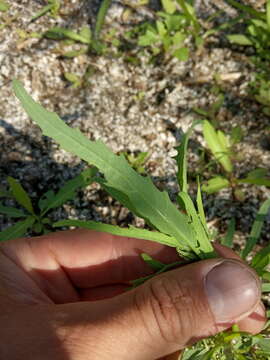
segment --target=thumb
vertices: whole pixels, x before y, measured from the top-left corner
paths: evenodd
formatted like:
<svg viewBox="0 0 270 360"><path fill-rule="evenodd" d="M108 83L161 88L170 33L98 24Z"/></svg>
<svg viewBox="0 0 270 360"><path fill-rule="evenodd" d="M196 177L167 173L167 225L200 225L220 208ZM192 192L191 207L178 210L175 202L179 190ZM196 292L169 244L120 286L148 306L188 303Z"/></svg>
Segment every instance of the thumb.
<svg viewBox="0 0 270 360"><path fill-rule="evenodd" d="M112 359L147 360L156 359L176 351L189 345L203 337L213 335L220 331L224 330L254 311L260 300L260 282L254 271L240 261L231 259L211 259L187 265L172 271L160 275L131 291L110 299L91 303L87 302L61 305L62 311L66 309L72 318L71 330L66 338L70 340L72 349L79 350L84 354L91 354L91 359ZM70 359L85 359L76 355ZM80 345L74 346L75 342Z"/></svg>

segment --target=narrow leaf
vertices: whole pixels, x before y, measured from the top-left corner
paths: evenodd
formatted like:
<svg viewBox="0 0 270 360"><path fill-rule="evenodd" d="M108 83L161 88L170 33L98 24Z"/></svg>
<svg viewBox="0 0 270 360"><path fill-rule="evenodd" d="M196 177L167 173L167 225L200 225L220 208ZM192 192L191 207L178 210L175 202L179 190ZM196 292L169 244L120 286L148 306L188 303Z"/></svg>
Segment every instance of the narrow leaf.
<svg viewBox="0 0 270 360"><path fill-rule="evenodd" d="M218 176L208 180L207 184L204 184L202 187L202 191L203 191L209 194L214 193L222 189L226 188L230 186L230 182L227 179L220 176Z"/></svg>
<svg viewBox="0 0 270 360"><path fill-rule="evenodd" d="M82 171L79 175L72 179L66 182L62 188L55 195L51 192L47 193L47 197L39 202L40 207L42 211L42 217L50 210L57 207L63 205L66 201L74 198L76 192L79 188L84 187L90 184L94 181L97 169L92 167Z"/></svg>
<svg viewBox="0 0 270 360"><path fill-rule="evenodd" d="M242 178L244 179L239 179L238 178L237 183L242 183L258 185L270 187L270 179L268 178Z"/></svg>
<svg viewBox="0 0 270 360"><path fill-rule="evenodd" d="M26 217L27 215L25 213L18 209L12 207L8 207L4 206L0 203L0 213L4 214L10 217L17 218L22 217Z"/></svg>
<svg viewBox="0 0 270 360"><path fill-rule="evenodd" d="M171 14L173 14L176 10L176 5L175 0L161 0L162 5L166 13Z"/></svg>
<svg viewBox="0 0 270 360"><path fill-rule="evenodd" d="M263 224L264 221L269 211L270 203L270 198L269 198L262 204L257 214L251 230L251 232L244 249L243 250L241 254L242 258L245 259L249 253L250 253L257 242L259 240ZM256 257L259 258L261 253L260 251L255 257L254 260L256 263Z"/></svg>
<svg viewBox="0 0 270 360"><path fill-rule="evenodd" d="M197 196L196 200L197 204L198 212L201 222L204 227L204 228L208 235L209 234L208 229L207 223L204 210L202 198L201 189L200 184L199 177L197 177Z"/></svg>
<svg viewBox="0 0 270 360"><path fill-rule="evenodd" d="M13 239L18 238L26 234L27 230L30 228L31 228L35 221L35 219L33 216L29 216L29 217L22 221L18 222L14 225L1 232L0 233L0 241L4 241Z"/></svg>
<svg viewBox="0 0 270 360"><path fill-rule="evenodd" d="M188 142L194 127L198 124L198 122L194 122L187 132L183 135L182 140L180 145L175 148L177 150L177 154L175 157L175 161L176 159L178 169L177 172L177 178L181 193L182 192L187 192L188 190L187 175L187 152Z"/></svg>
<svg viewBox="0 0 270 360"><path fill-rule="evenodd" d="M232 172L233 168L231 161L228 155L228 151L230 150L225 147L224 138L225 137L221 135L221 132L217 133L214 128L209 121L205 120L203 122L203 134L206 142L209 148L215 157L220 163L227 172Z"/></svg>
<svg viewBox="0 0 270 360"><path fill-rule="evenodd" d="M137 213L161 232L174 238L179 242L179 246L189 247L191 251L201 255L201 251L198 249L194 232L189 225L187 216L178 211L176 207L170 200L167 192L158 190L154 185L149 177L144 177L136 173L128 163L123 155L119 156L115 155L105 144L100 141L90 141L77 129L73 129L67 126L57 115L46 110L32 99L23 88L20 82L14 80L13 85L16 96L18 97L29 116L42 128L44 134L51 137L60 144L62 148L78 156L82 159L95 166L104 174L107 186L123 194L128 198L130 203Z"/></svg>
<svg viewBox="0 0 270 360"><path fill-rule="evenodd" d="M208 234L197 213L193 203L191 199L188 194L184 192L181 192L178 194L185 206L186 211L188 215L194 231L195 232L198 246L198 250L202 252L201 253L200 257L202 258L206 257L205 258L213 256L214 253L213 248L209 239Z"/></svg>
<svg viewBox="0 0 270 360"><path fill-rule="evenodd" d="M154 270L159 270L163 268L165 264L159 261L154 259L149 255L145 253L142 253L141 256L144 261Z"/></svg>
<svg viewBox="0 0 270 360"><path fill-rule="evenodd" d="M18 181L12 177L8 177L7 180L11 189L11 191L13 195L17 202L27 210L28 210L28 212L34 215L34 212L31 200L27 193L26 192Z"/></svg>
<svg viewBox="0 0 270 360"><path fill-rule="evenodd" d="M90 44L91 40L80 34L76 33L76 32L69 29L59 27L55 27L51 29L46 31L43 35L44 37L56 40L60 40L66 38L79 42L86 44Z"/></svg>
<svg viewBox="0 0 270 360"><path fill-rule="evenodd" d="M253 43L246 35L238 34L231 34L233 35L228 35L227 37L230 42L234 44L245 46L252 46L253 44Z"/></svg>
<svg viewBox="0 0 270 360"><path fill-rule="evenodd" d="M41 17L47 13L51 10L53 6L52 4L49 4L45 6L32 17L30 21L32 22L36 20Z"/></svg>
<svg viewBox="0 0 270 360"><path fill-rule="evenodd" d="M233 244L233 239L235 231L235 218L231 218L229 223L227 232L225 237L221 240L221 244L228 247L232 248Z"/></svg>
<svg viewBox="0 0 270 360"><path fill-rule="evenodd" d="M74 226L93 230L102 232L106 232L115 235L121 236L141 239L154 241L168 246L174 247L178 244L174 238L165 235L158 232L154 232L143 229L139 229L132 226L128 228L122 228L118 226L114 225L105 224L93 221L69 220L63 220L57 222L53 224L53 227Z"/></svg>

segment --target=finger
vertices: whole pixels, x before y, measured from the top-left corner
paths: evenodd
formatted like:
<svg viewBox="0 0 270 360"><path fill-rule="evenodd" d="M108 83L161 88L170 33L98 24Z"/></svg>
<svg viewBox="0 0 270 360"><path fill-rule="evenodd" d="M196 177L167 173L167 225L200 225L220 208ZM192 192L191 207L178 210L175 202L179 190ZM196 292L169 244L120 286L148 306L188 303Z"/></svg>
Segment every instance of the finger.
<svg viewBox="0 0 270 360"><path fill-rule="evenodd" d="M261 300L254 312L242 320L237 324L239 327L241 331L245 331L250 333L255 334L259 333L264 327L266 320L267 320L265 308ZM214 246L219 255L220 255L225 258L229 258L238 260L243 262L244 264L244 260L231 249L216 243L215 242Z"/></svg>
<svg viewBox="0 0 270 360"><path fill-rule="evenodd" d="M172 353L191 344L200 339L214 334L229 327L233 324L254 311L260 300L260 285L257 275L248 267L237 260L217 259L211 259L187 265L172 271L157 276L136 289L110 299L93 303L85 302L61 305L57 308L60 312L59 319L63 319L63 326L67 331L65 335L67 348L75 358L75 352L79 349L84 354L91 354L91 349L95 349L95 359L99 359L104 351L112 358L117 358L134 360L141 359L156 359ZM73 328L69 333L67 328ZM70 324L65 324L66 320Z"/></svg>
<svg viewBox="0 0 270 360"><path fill-rule="evenodd" d="M138 255L144 252L165 263L169 263L179 259L175 249L149 241L123 237L87 230L82 229L78 230L58 232L44 236L12 240L0 244L2 251L26 272L54 302L59 303L78 300L77 288L85 288L98 287L103 285L125 283L133 279L153 273L152 269Z"/></svg>

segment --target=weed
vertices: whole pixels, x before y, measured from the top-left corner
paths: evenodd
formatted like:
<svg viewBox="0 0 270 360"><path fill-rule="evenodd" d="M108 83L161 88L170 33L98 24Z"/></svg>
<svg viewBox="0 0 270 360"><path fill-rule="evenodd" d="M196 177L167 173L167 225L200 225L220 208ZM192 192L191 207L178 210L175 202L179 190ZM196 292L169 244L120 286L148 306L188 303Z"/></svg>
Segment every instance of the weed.
<svg viewBox="0 0 270 360"><path fill-rule="evenodd" d="M240 201L244 201L244 195L239 187L242 184L248 184L270 186L270 178L267 176L268 170L263 168L258 168L251 171L243 178L237 178L234 174L234 161L236 160L234 146L241 140L243 135L241 127L237 126L232 128L230 136L226 136L224 132L220 130L215 130L214 126L207 120L203 120L203 136L210 151L216 162L221 166L222 176L218 175L208 180L208 183L202 186L202 190L208 193L214 193L225 188L231 188L233 192L234 197Z"/></svg>
<svg viewBox="0 0 270 360"><path fill-rule="evenodd" d="M79 175L65 183L61 189L55 194L51 189L43 195L38 201L38 209L36 212L31 199L19 182L15 179L11 177L8 177L9 191L0 191L0 197L11 197L24 209L22 210L12 207L3 206L0 202L0 213L1 213L11 218L17 218L25 219L16 223L15 225L8 228L0 233L0 241L7 240L25 235L29 229L32 229L33 233L40 234L49 232L52 228L52 221L47 217L47 213L51 210L61 206L68 200L73 199L77 190L90 184L94 181L94 177L96 173L96 169L90 168L83 171Z"/></svg>
<svg viewBox="0 0 270 360"><path fill-rule="evenodd" d="M60 9L61 4L59 0L47 0L47 5L46 5L36 14L31 18L31 22L32 22L43 16L48 13L53 17L57 17Z"/></svg>
<svg viewBox="0 0 270 360"><path fill-rule="evenodd" d="M132 227L126 228L90 221L64 220L54 224L54 227L65 226L78 226L119 235L139 238L158 242L175 248L185 261L194 261L215 256L204 212L199 181L196 201L197 209L188 194L186 153L192 128L185 134L181 145L177 148L178 154L176 158L178 169L177 177L180 189L178 196L178 204L182 212L171 202L166 192L161 192L155 187L150 178L139 175L128 163L123 155L117 156L101 141L90 141L77 129L71 129L54 113L49 112L33 101L18 81L14 81L13 85L15 93L27 113L41 128L45 135L49 136L59 143L62 148L69 151L97 167L104 176L94 178L110 194L137 215L145 219L154 232ZM182 360L234 359L238 360L251 359L268 359L270 352L270 339L267 339L264 333L256 336L241 332L236 325L231 330L199 342L192 347L185 350L181 356ZM213 153L227 172L232 172L232 165L227 153L227 141L223 132L216 132L210 123L205 120L204 129L207 139L210 135L209 144ZM258 241L264 220L270 208L270 198L261 206L241 255L244 260L251 252ZM269 292L270 284L270 273L267 269L270 259L270 244L253 257L251 265L264 281L263 290ZM142 258L158 273L168 270L180 264L184 260L166 265L143 253ZM234 225L232 222L223 243L231 246L233 239ZM31 204L25 196L20 196L20 202L32 215L33 211ZM53 199L53 194L46 196L43 209L48 209L48 205ZM131 285L136 286L150 278L149 277L135 280Z"/></svg>

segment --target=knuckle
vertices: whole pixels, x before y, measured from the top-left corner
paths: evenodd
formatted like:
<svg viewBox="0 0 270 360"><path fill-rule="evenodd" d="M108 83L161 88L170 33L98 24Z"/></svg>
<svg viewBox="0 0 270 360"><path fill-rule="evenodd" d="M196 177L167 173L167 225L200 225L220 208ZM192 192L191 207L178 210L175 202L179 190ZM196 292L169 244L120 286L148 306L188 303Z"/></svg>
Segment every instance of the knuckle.
<svg viewBox="0 0 270 360"><path fill-rule="evenodd" d="M192 336L192 330L200 325L198 323L199 321L196 309L197 305L189 284L183 280L179 281L171 277L163 276L158 278L154 278L148 285L147 289L143 293L138 293L136 303L140 313L144 312L143 317L145 326L152 337L158 333L165 343L176 343L180 345L186 343Z"/></svg>

